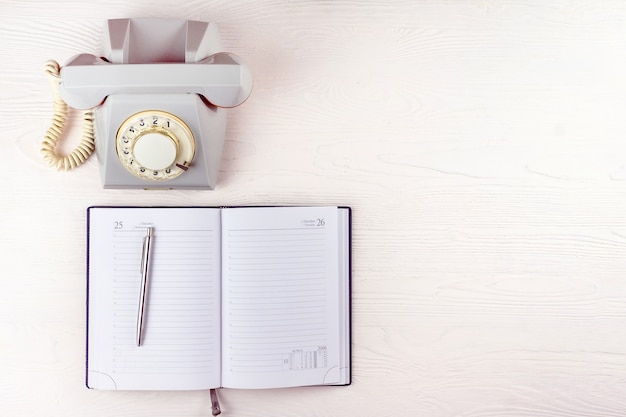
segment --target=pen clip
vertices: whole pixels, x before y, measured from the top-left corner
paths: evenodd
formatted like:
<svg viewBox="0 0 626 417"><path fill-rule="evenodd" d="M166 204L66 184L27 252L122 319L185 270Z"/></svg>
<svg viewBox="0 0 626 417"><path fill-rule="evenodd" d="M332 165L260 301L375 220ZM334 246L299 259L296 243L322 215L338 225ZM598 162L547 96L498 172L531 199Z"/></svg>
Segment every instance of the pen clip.
<svg viewBox="0 0 626 417"><path fill-rule="evenodd" d="M146 235L143 239L142 248L142 252L140 266L140 273L144 273L145 269L145 264L148 260L148 253L150 246L150 242L148 241L152 238L152 234L153 228L148 226Z"/></svg>
<svg viewBox="0 0 626 417"><path fill-rule="evenodd" d="M146 238L148 237L144 237L142 243L142 251L140 264L140 268L139 270L140 274L142 274L144 269L144 265L146 257Z"/></svg>

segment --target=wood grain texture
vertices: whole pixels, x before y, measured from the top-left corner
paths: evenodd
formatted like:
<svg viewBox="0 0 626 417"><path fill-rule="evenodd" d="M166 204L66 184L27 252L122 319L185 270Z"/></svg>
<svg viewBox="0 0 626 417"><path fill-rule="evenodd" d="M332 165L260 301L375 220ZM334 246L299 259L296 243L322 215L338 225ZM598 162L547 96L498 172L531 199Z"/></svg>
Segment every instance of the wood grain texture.
<svg viewBox="0 0 626 417"><path fill-rule="evenodd" d="M580 416L619 417L626 415L626 99L626 4L616 0L503 1L253 0L241 3L216 0L64 1L0 0L0 117L2 128L0 176L3 186L0 255L0 413L4 416L210 416L208 392L95 392L84 388L85 208L97 204L234 205L257 204L337 204L353 206L353 385L349 387L220 392L225 416L400 416L469 417ZM218 188L213 192L102 190L95 159L70 174L51 171L39 156L40 141L51 116L51 95L41 67L51 57L63 63L78 52L101 53L100 38L104 18L169 15L219 23L225 49L240 55L252 68L255 85L247 103L229 112L228 132ZM65 147L77 143L80 134L76 114Z"/></svg>

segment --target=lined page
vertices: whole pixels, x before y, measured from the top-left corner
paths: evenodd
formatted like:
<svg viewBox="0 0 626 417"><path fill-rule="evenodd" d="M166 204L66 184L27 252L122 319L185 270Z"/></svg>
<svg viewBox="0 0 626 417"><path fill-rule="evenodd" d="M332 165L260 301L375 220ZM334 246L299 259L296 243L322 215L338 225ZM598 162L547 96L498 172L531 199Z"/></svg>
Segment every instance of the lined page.
<svg viewBox="0 0 626 417"><path fill-rule="evenodd" d="M220 386L220 214L218 209L181 208L90 208L89 246L88 385L93 388L108 389L156 390L201 389ZM136 331L140 284L140 265L143 239L148 226L154 226L151 261L141 346L136 347Z"/></svg>
<svg viewBox="0 0 626 417"><path fill-rule="evenodd" d="M240 388L263 388L328 384L338 382L339 352L339 339L337 233L337 207L317 208L245 208L225 209L222 214L223 284L223 386Z"/></svg>

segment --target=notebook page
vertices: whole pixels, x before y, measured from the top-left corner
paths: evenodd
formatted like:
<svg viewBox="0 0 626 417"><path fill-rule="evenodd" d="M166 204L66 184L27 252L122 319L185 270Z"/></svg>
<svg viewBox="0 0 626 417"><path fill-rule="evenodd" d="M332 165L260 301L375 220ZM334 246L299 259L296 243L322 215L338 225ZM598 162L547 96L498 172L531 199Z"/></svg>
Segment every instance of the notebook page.
<svg viewBox="0 0 626 417"><path fill-rule="evenodd" d="M246 388L263 388L314 385L337 383L340 363L339 338L337 235L337 207L319 208L245 208L225 209L222 214L223 282L223 385L227 387Z"/></svg>
<svg viewBox="0 0 626 417"><path fill-rule="evenodd" d="M92 388L126 390L156 390L203 389L220 386L220 214L219 209L182 208L90 208L89 258L88 341L88 386ZM142 345L136 347L136 332L140 285L140 265L143 239L148 226L154 227Z"/></svg>

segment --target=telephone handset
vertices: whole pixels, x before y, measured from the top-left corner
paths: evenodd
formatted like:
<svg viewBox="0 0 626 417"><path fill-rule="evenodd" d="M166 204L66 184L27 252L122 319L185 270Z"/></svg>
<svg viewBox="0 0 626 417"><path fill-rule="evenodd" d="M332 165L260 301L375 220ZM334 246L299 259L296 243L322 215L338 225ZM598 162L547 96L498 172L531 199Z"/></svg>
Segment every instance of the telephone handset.
<svg viewBox="0 0 626 417"><path fill-rule="evenodd" d="M71 169L81 164L96 150L104 188L186 188L212 189L216 185L225 134L227 108L238 106L248 98L252 88L252 78L249 70L237 56L222 52L217 27L210 23L172 19L115 19L107 21L104 39L105 58L84 54L74 57L62 68L52 60L45 65L55 94L53 119L42 146L43 157L58 169ZM58 155L55 148L63 132L69 107L85 110L83 121L83 138L75 150L67 156Z"/></svg>

